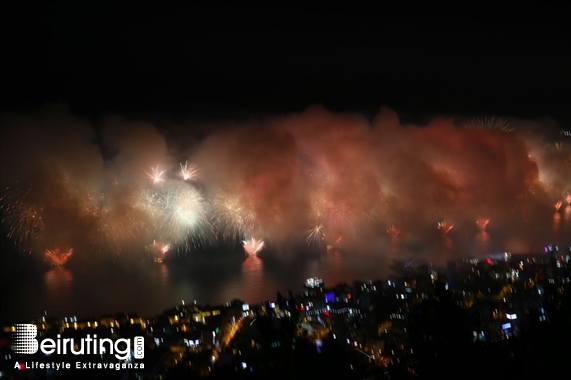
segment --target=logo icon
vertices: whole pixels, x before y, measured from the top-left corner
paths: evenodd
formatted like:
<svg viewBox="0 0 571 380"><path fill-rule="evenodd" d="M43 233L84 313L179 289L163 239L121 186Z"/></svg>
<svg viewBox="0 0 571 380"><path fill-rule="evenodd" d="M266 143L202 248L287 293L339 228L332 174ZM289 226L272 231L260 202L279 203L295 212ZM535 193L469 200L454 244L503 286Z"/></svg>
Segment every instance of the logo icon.
<svg viewBox="0 0 571 380"><path fill-rule="evenodd" d="M15 352L19 354L34 354L38 351L37 330L36 326L32 324L15 324L16 331L14 332L15 338Z"/></svg>

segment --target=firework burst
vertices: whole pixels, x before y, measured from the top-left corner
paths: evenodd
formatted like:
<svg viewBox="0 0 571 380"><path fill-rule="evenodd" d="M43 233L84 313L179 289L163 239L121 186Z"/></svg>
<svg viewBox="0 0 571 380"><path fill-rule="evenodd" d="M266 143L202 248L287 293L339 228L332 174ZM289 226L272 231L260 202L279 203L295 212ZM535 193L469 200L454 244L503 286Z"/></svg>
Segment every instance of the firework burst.
<svg viewBox="0 0 571 380"><path fill-rule="evenodd" d="M464 125L467 128L490 129L498 130L504 132L512 132L514 129L507 120L500 117L493 116L489 117L485 116L486 117L477 117L472 119L471 121Z"/></svg>
<svg viewBox="0 0 571 380"><path fill-rule="evenodd" d="M476 223L479 229L483 231L484 230L485 230L490 221L490 219L486 218L480 218L476 220Z"/></svg>
<svg viewBox="0 0 571 380"><path fill-rule="evenodd" d="M58 266L62 266L70 259L73 254L73 249L63 249L57 246L57 248L45 251L44 253L46 258L53 264Z"/></svg>
<svg viewBox="0 0 571 380"><path fill-rule="evenodd" d="M195 164L190 164L189 166L188 162L185 162L185 164L180 163L181 171L181 177L182 177L184 181L193 181L198 179L198 174L199 170L197 165Z"/></svg>
<svg viewBox="0 0 571 380"><path fill-rule="evenodd" d="M165 180L164 176L166 172L166 170L160 170L159 166L156 167L152 168L151 167L151 171L147 173L147 177L152 180L153 184L156 184L163 183Z"/></svg>
<svg viewBox="0 0 571 380"><path fill-rule="evenodd" d="M46 227L43 216L44 208L25 201L29 198L29 191L23 192L6 188L6 195L0 198L0 202L2 211L2 223L8 227L7 237L12 239L22 246L26 247L44 231Z"/></svg>
<svg viewBox="0 0 571 380"><path fill-rule="evenodd" d="M258 225L257 218L253 208L250 203L244 201L239 194L231 194L225 191L219 191L214 198L213 205L213 220L212 224L215 230L221 233L224 238L231 240L237 238L241 240L247 235L258 229Z"/></svg>
<svg viewBox="0 0 571 380"><path fill-rule="evenodd" d="M440 230L443 235L447 235L454 227L453 225L446 222L447 221L441 221L443 222L439 222L437 226L437 229Z"/></svg>
<svg viewBox="0 0 571 380"><path fill-rule="evenodd" d="M340 242L342 241L343 237L341 236L339 236L334 242L327 245L327 251L331 251L335 249Z"/></svg>
<svg viewBox="0 0 571 380"><path fill-rule="evenodd" d="M320 225L319 223L314 225L306 231L306 241L308 245L314 244L318 244L320 241L324 241L326 236L324 232L325 228L321 223Z"/></svg>
<svg viewBox="0 0 571 380"><path fill-rule="evenodd" d="M245 253L249 256L257 256L257 255L264 247L264 241L252 237L248 240L244 240L243 242L243 246Z"/></svg>
<svg viewBox="0 0 571 380"><path fill-rule="evenodd" d="M165 255L169 252L171 248L170 244L166 244L160 241L158 241L154 240L153 243L147 246L147 250L151 252L152 254L156 255L160 255L164 256Z"/></svg>
<svg viewBox="0 0 571 380"><path fill-rule="evenodd" d="M174 182L167 182L160 189L144 191L142 195L142 208L147 212L151 219L158 237L162 240L167 240L176 243L182 243L190 239L202 239L204 236L204 229L206 225L207 217L207 206L204 198L200 192L193 186L189 186L184 183Z"/></svg>
<svg viewBox="0 0 571 380"><path fill-rule="evenodd" d="M393 225L388 229L387 229L386 233L389 234L391 242L395 242L398 237L401 233L400 229Z"/></svg>

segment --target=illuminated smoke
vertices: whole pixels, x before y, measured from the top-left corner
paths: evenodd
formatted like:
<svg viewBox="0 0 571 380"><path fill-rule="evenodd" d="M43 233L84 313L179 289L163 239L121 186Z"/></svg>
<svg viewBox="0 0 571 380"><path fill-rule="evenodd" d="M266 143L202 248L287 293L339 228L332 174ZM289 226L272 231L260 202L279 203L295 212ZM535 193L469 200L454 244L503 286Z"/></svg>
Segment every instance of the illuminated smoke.
<svg viewBox="0 0 571 380"><path fill-rule="evenodd" d="M300 113L240 123L233 121L213 121L204 137L166 135L149 123L109 119L97 137L91 127L61 107L44 108L28 115L2 114L2 232L23 249L40 254L64 242L78 251L74 260L110 254L141 253L153 242L168 242L171 250L190 250L212 244L244 244L245 251L256 252L262 238L273 247L295 244L324 245L337 249L342 235L344 251L368 251L387 236L406 245L435 241L434 222L445 218L454 221L454 250L472 246L475 219L481 230L493 219L494 231L489 231L489 244L512 250L543 246L551 228L554 200L563 199L558 208L571 203L569 175L569 149L566 141L545 141L545 126L559 130L553 121L534 121L483 117L466 123L464 117L437 117L422 125L404 124L394 112L384 107L373 120L354 114L336 114L315 106ZM445 236L453 228L443 220L437 228Z"/></svg>

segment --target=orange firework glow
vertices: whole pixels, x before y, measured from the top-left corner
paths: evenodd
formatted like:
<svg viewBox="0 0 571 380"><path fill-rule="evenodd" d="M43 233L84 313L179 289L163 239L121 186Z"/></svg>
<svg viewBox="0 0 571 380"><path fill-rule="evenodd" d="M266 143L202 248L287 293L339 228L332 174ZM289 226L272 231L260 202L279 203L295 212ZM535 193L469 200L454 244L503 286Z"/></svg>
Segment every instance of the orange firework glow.
<svg viewBox="0 0 571 380"><path fill-rule="evenodd" d="M477 220L476 219L476 223L480 230L485 230L490 221L490 219L485 218L481 218Z"/></svg>
<svg viewBox="0 0 571 380"><path fill-rule="evenodd" d="M60 248L61 247L58 247L52 250L46 250L45 253L46 258L48 258L50 262L58 266L63 266L70 258L73 254L73 249L69 249L65 250Z"/></svg>
<svg viewBox="0 0 571 380"><path fill-rule="evenodd" d="M391 239L391 242L394 242L400 234L401 233L400 229L399 229L393 225L385 232L390 235Z"/></svg>
<svg viewBox="0 0 571 380"><path fill-rule="evenodd" d="M439 223L438 224L437 228L441 231L443 235L446 235L449 231L453 229L455 227L451 224L448 224L448 223L444 221Z"/></svg>

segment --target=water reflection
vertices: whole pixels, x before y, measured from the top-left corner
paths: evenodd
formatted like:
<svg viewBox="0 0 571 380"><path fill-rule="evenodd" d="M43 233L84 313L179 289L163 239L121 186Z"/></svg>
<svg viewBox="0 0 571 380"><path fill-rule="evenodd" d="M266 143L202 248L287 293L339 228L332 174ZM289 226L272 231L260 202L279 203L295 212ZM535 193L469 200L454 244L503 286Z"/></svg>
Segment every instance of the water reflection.
<svg viewBox="0 0 571 380"><path fill-rule="evenodd" d="M568 246L571 242L571 205L563 205L556 214L550 209L545 215L541 239L538 243L523 232L514 237L497 229L464 232L459 236L460 228L449 235L434 234L426 238L417 238L401 235L391 243L388 236L369 240L370 246L357 249L337 249L315 253L299 252L295 256L283 258L268 251L267 256L246 258L223 251L216 257L193 257L192 261L161 264L151 263L137 267L115 268L91 268L87 271L59 267L51 269L36 278L31 272L25 279L19 278L9 293L11 298L4 302L16 311L9 311L12 315L35 317L44 310L53 315L95 315L120 311L135 311L145 315L151 315L179 303L183 299L189 301L196 300L200 303L220 304L233 299L241 299L249 303L256 303L274 298L277 291L284 293L291 289L295 293L302 291L305 279L312 277L321 277L328 288L344 282L351 284L353 280L381 279L394 275L394 271L400 271L422 265L444 265L447 261L473 255L481 258L491 253L507 251L513 254L533 252L547 244L552 244Z"/></svg>
<svg viewBox="0 0 571 380"><path fill-rule="evenodd" d="M490 253L490 249L489 245L490 239L489 235L486 231L482 230L476 236L476 244L478 251L477 253L482 256L484 256Z"/></svg>
<svg viewBox="0 0 571 380"><path fill-rule="evenodd" d="M441 238L438 249L438 252L436 256L432 255L430 258L431 262L436 263L441 265L445 263L449 260L455 259L454 251L453 253L454 246L452 238L449 236L445 235Z"/></svg>
<svg viewBox="0 0 571 380"><path fill-rule="evenodd" d="M169 291L169 267L165 264L160 265L159 279L158 284L160 288L160 292L163 296L170 292Z"/></svg>
<svg viewBox="0 0 571 380"><path fill-rule="evenodd" d="M71 272L63 267L55 267L44 274L44 283L43 302L44 308L49 314L62 316L66 314L68 310L73 309L73 276Z"/></svg>
<svg viewBox="0 0 571 380"><path fill-rule="evenodd" d="M264 287L263 274L263 263L262 259L256 256L251 256L246 258L242 264L241 294L245 294L249 295L253 298L260 298L260 290Z"/></svg>
<svg viewBox="0 0 571 380"><path fill-rule="evenodd" d="M343 282L351 281L353 279L346 279L346 268L343 264L343 254L337 250L332 250L323 255L322 258L320 268L322 272L327 275L321 275L316 277L323 277L324 282L331 285Z"/></svg>
<svg viewBox="0 0 571 380"><path fill-rule="evenodd" d="M559 212L555 212L553 216L553 225L552 223L553 229L553 236L556 237L557 237L559 232L561 221L561 215Z"/></svg>

